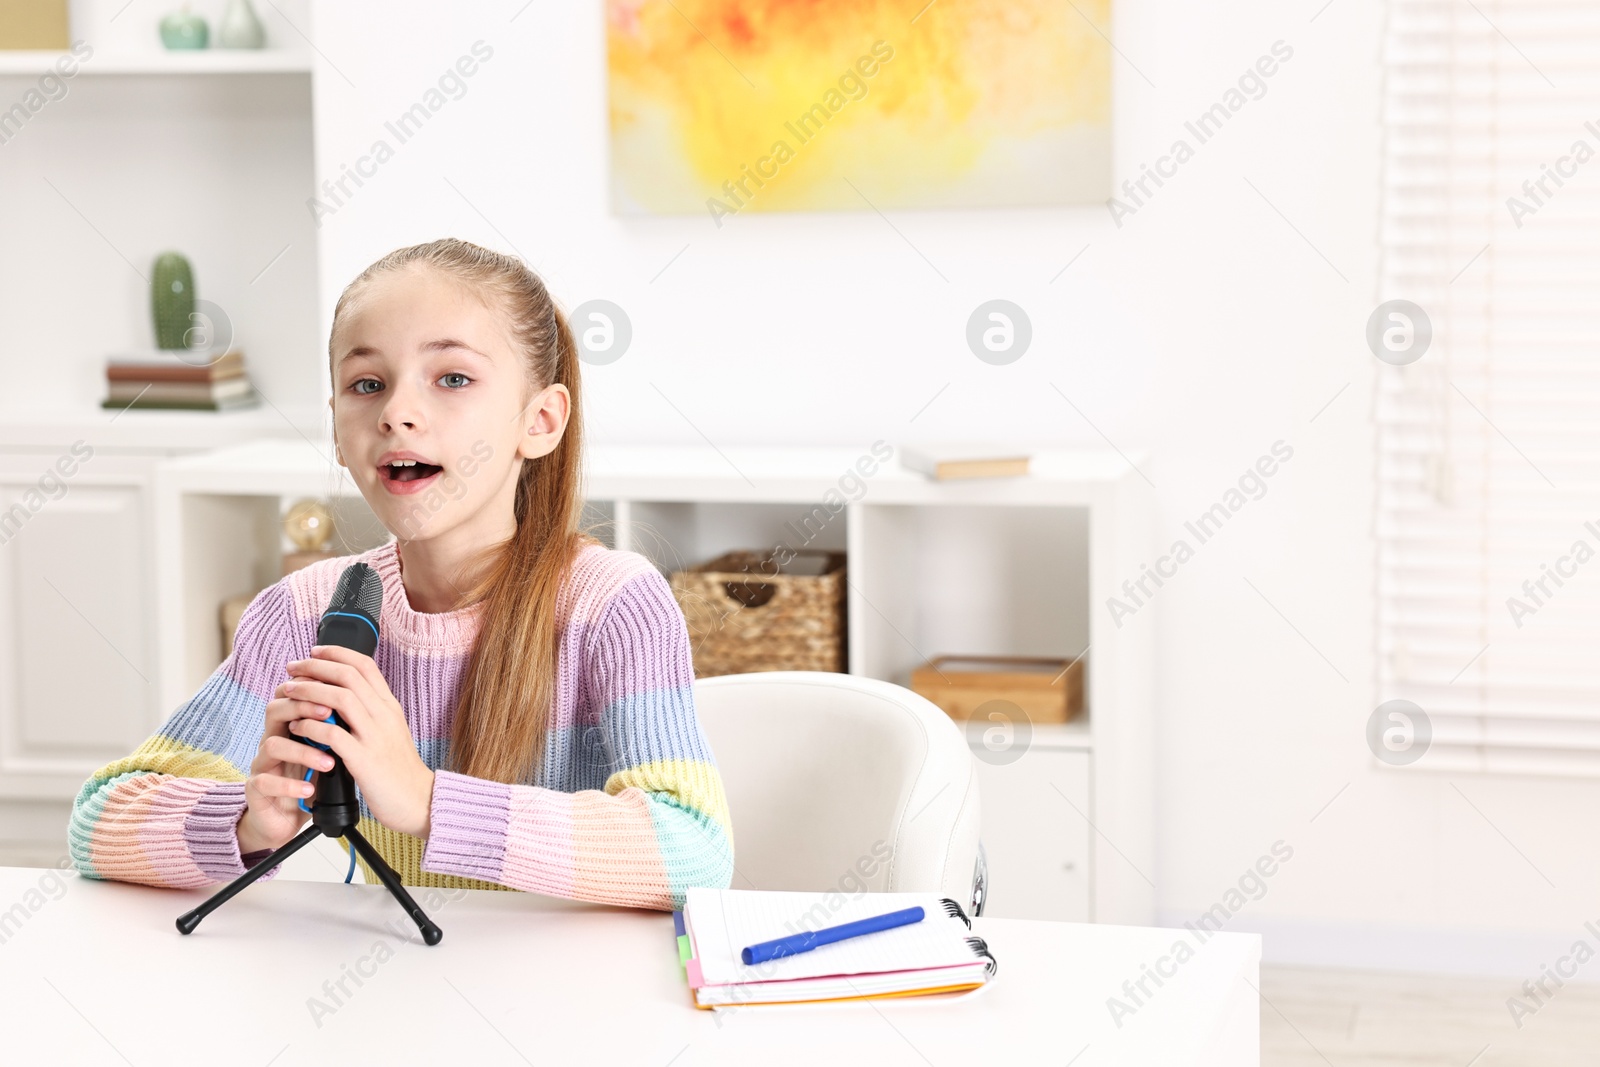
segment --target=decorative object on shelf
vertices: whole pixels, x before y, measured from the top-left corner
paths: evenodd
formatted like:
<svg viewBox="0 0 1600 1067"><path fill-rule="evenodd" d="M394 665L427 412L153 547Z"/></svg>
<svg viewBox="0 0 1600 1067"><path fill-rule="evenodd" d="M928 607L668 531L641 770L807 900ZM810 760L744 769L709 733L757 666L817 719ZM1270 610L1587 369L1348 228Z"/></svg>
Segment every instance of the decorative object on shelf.
<svg viewBox="0 0 1600 1067"><path fill-rule="evenodd" d="M294 502L283 518L283 530L296 547L296 551L285 553L282 559L282 574L287 574L319 561L336 557L338 553L327 550L335 532L334 521L329 507L322 501L311 498L303 498Z"/></svg>
<svg viewBox="0 0 1600 1067"><path fill-rule="evenodd" d="M209 28L204 18L189 11L189 4L185 3L180 10L164 17L159 24L159 31L163 46L169 50L192 50L205 49L208 44Z"/></svg>
<svg viewBox="0 0 1600 1067"><path fill-rule="evenodd" d="M66 51L70 45L69 0L0 0L0 50L39 50Z"/></svg>
<svg viewBox="0 0 1600 1067"><path fill-rule="evenodd" d="M220 48L241 49L262 49L266 41L265 29L249 0L230 0L218 25L216 46Z"/></svg>
<svg viewBox="0 0 1600 1067"><path fill-rule="evenodd" d="M246 372L243 352L235 347L203 364L197 364L191 350L148 350L115 354L107 357L106 372L108 394L101 404L105 409L143 409L225 411L260 406L260 400Z"/></svg>
<svg viewBox="0 0 1600 1067"><path fill-rule="evenodd" d="M966 656L940 655L912 670L910 688L942 708L953 719L966 722L983 705L994 700L1006 701L1020 709L1031 723L1066 723L1082 712L1084 656L1075 658L986 655Z"/></svg>
<svg viewBox="0 0 1600 1067"><path fill-rule="evenodd" d="M150 286L152 315L155 331L157 347L163 350L188 349L188 334L195 310L196 298L192 268L188 260L178 252L161 253L155 260Z"/></svg>
<svg viewBox="0 0 1600 1067"><path fill-rule="evenodd" d="M693 647L693 659L696 677L775 670L845 671L846 630L844 593L846 555L841 551L797 550L787 562L779 564L771 551L735 551L670 575L670 585L684 614Z"/></svg>
<svg viewBox="0 0 1600 1067"><path fill-rule="evenodd" d="M157 348L113 354L106 360L107 395L100 405L108 410L125 408L221 411L260 406L260 399L246 373L243 352L231 345L232 329L223 310L210 302L198 300L191 264L183 255L169 250L156 257L150 283L151 313Z"/></svg>
<svg viewBox="0 0 1600 1067"><path fill-rule="evenodd" d="M944 443L910 444L901 443L898 447L900 462L907 469L921 473L935 480L1026 476L1029 470L1030 456L1025 451L994 444L962 444Z"/></svg>

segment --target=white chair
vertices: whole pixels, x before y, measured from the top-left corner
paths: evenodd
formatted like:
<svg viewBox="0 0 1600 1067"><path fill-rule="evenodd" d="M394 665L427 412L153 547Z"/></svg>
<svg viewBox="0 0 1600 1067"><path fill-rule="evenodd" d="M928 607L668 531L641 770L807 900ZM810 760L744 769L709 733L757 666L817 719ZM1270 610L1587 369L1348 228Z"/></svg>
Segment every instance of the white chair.
<svg viewBox="0 0 1600 1067"><path fill-rule="evenodd" d="M937 892L959 902L972 913L982 911L986 877L979 840L979 794L973 759L961 729L938 707L909 689L883 681L830 672L772 671L710 677L694 682L696 713L713 751L728 796L735 852L734 888L771 890Z"/></svg>

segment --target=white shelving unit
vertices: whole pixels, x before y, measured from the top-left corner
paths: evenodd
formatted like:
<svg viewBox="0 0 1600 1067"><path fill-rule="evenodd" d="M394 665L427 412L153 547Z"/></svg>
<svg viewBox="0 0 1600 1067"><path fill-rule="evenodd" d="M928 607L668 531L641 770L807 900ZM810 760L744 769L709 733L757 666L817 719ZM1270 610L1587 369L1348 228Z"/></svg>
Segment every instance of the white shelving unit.
<svg viewBox="0 0 1600 1067"><path fill-rule="evenodd" d="M1086 654L1086 715L1069 725L1039 725L996 750L984 741L993 724L972 724L967 734L980 765L985 814L983 834L993 880L989 914L1138 924L1153 921L1153 889L1146 880L1151 852L1149 627L1116 627L1100 604L1147 560L1148 489L1116 453L1054 452L1037 455L1029 477L936 484L891 462L877 469L835 514L821 503L866 452L846 449L592 447L587 460L587 520L609 545L647 555L664 572L737 548L826 547L848 552L849 672L908 685L911 667L939 653ZM155 567L161 708L170 709L189 697L222 658L217 607L226 598L275 581L283 549L279 516L294 499L311 495L334 505L342 534L341 552L359 552L390 539L326 444L278 438L165 461L155 471Z"/></svg>
<svg viewBox="0 0 1600 1067"><path fill-rule="evenodd" d="M27 209L13 213L5 229L8 255L0 259L0 358L16 378L27 373L26 395L3 402L64 411L96 404L105 394L103 370L107 354L153 346L148 278L156 254L173 249L191 260L197 297L221 311L270 410L310 406L325 398L325 338L318 340L317 229L306 202L314 194L313 89L326 67L303 36L311 15L308 0L283 0L255 5L269 35L266 49L167 51L159 43L158 22L179 5L156 8L123 0L73 0L70 36L77 51L0 51L0 196ZM226 0L196 0L192 8L216 27Z"/></svg>
<svg viewBox="0 0 1600 1067"><path fill-rule="evenodd" d="M98 50L85 61L69 53L45 51L0 51L0 75L40 76L50 70L59 70L58 61L67 60L69 67L77 67L74 77L83 76L94 78L110 75L195 75L267 73L308 75L312 68L310 53L278 49L246 50L209 49L190 51L160 51L151 50L112 52Z"/></svg>
<svg viewBox="0 0 1600 1067"><path fill-rule="evenodd" d="M162 711L157 683L152 485L157 462L247 440L326 433L324 338L318 339L317 230L305 203L314 191L312 100L319 75L334 74L308 44L310 0L256 4L269 36L265 50L166 51L159 41L158 21L177 7L112 0L72 0L70 40L88 43L58 68L60 51L0 51L0 194L11 204L0 265L0 366L13 386L0 401L0 844L59 850L67 805L91 770L132 750ZM269 401L255 410L222 413L101 410L106 355L153 345L147 279L157 253L178 250L193 262L198 297L223 308L253 380ZM193 9L216 27L227 0L194 0ZM94 449L92 460L72 466L73 443ZM58 461L73 467L69 477L49 474Z"/></svg>

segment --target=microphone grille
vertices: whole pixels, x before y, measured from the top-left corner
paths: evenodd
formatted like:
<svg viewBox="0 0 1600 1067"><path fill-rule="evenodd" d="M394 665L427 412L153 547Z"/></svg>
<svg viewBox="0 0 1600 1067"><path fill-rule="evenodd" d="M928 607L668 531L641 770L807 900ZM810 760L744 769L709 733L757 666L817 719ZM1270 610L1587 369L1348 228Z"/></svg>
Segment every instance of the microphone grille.
<svg viewBox="0 0 1600 1067"><path fill-rule="evenodd" d="M382 582L376 571L367 564L358 562L348 567L341 575L330 606L330 610L359 613L376 623L380 615L382 602Z"/></svg>

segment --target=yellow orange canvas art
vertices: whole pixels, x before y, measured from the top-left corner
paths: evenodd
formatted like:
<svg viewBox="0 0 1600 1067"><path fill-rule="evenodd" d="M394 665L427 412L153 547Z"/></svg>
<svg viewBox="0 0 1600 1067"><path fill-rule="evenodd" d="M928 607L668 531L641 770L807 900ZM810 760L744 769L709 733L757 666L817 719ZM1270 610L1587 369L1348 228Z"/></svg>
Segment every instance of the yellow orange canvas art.
<svg viewBox="0 0 1600 1067"><path fill-rule="evenodd" d="M1110 0L701 0L607 0L612 209L616 214L704 214L721 223L744 212L1024 206L1104 202L1110 191Z"/></svg>

